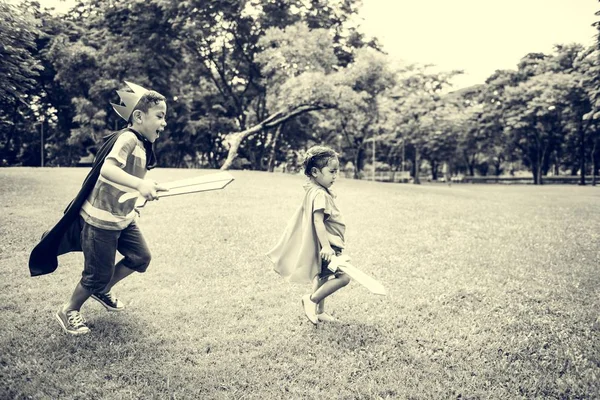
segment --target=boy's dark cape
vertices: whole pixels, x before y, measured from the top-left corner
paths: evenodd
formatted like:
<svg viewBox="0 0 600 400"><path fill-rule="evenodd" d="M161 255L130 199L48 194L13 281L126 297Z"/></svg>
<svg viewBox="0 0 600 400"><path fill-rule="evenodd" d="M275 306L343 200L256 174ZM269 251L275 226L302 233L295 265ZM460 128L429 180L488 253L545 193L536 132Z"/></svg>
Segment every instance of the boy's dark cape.
<svg viewBox="0 0 600 400"><path fill-rule="evenodd" d="M142 140L146 149L147 169L153 168L156 160L152 148L152 143L148 142L142 135L130 128L125 129L115 132L106 137L105 141L97 153L91 170L85 179L79 192L67 207L63 216L53 228L43 234L41 240L30 253L29 266L31 276L38 276L54 272L58 266L58 256L72 251L82 251L80 237L82 227L79 216L81 207L92 191L98 179L104 161L112 149L119 136L124 132L131 131Z"/></svg>

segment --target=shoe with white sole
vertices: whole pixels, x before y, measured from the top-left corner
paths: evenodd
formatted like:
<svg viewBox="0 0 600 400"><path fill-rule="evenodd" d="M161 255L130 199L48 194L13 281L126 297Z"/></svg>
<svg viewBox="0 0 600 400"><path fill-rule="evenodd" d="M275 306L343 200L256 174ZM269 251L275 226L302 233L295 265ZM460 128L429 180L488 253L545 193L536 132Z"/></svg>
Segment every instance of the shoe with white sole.
<svg viewBox="0 0 600 400"><path fill-rule="evenodd" d="M112 294L109 292L107 293L96 293L91 295L91 299L92 298L97 301L101 304L109 311L123 311L125 308L124 304L120 301Z"/></svg>
<svg viewBox="0 0 600 400"><path fill-rule="evenodd" d="M62 306L55 315L59 322L63 330L67 333L73 335L80 335L89 333L90 331L89 327L87 327L85 319L78 310L72 310L64 312Z"/></svg>
<svg viewBox="0 0 600 400"><path fill-rule="evenodd" d="M310 322L316 325L318 321L316 311L316 305L310 298L311 294L307 294L302 297L302 303L304 311L306 315Z"/></svg>

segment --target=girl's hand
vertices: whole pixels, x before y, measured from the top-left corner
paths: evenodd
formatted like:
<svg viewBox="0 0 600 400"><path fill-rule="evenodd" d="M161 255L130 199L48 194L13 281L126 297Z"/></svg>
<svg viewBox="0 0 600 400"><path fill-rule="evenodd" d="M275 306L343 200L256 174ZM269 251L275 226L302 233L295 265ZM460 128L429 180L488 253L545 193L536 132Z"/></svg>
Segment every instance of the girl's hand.
<svg viewBox="0 0 600 400"><path fill-rule="evenodd" d="M322 260L324 260L328 262L330 262L333 255L334 256L335 255L335 251L329 246L325 247L323 247L320 252L320 253Z"/></svg>

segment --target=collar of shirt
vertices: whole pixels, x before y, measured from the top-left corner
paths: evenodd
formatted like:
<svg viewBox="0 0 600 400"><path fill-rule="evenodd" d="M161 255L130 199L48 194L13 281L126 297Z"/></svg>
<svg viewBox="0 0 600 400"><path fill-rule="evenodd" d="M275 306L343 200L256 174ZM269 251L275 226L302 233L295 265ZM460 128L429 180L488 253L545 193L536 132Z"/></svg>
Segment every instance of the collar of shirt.
<svg viewBox="0 0 600 400"><path fill-rule="evenodd" d="M332 190L324 187L315 182L311 179L309 178L302 187L307 191L311 188L315 187L318 188L322 189L329 194L332 198L336 198L337 197L336 193Z"/></svg>

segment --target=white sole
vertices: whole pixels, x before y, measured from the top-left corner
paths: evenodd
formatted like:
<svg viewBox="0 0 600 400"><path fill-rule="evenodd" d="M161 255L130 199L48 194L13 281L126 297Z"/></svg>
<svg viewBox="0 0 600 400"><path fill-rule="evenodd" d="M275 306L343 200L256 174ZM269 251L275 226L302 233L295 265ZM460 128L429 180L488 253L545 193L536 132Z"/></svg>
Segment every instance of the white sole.
<svg viewBox="0 0 600 400"><path fill-rule="evenodd" d="M112 312L121 312L125 310L125 307L119 309L117 308L113 308L108 306L103 302L99 299L92 295L91 298L95 300L103 306L107 311Z"/></svg>

